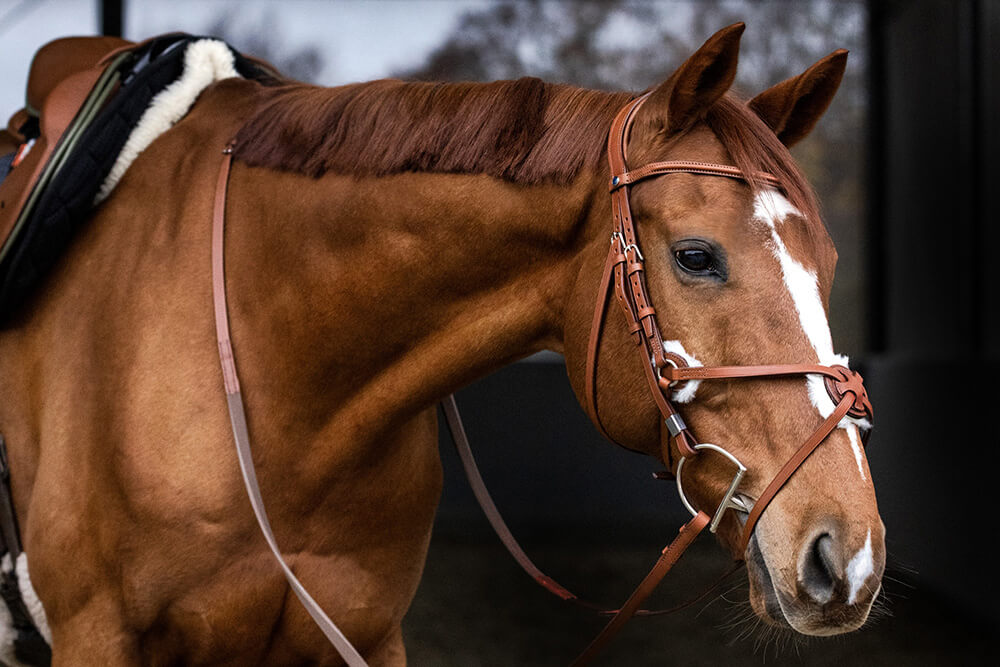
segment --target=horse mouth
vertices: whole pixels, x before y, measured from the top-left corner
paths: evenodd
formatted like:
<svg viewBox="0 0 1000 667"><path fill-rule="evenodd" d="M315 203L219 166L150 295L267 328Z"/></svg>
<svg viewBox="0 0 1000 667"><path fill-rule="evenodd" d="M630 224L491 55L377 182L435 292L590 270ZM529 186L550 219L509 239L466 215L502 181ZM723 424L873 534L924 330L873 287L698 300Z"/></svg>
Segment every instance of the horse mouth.
<svg viewBox="0 0 1000 667"><path fill-rule="evenodd" d="M878 590L866 604L856 606L833 603L821 604L803 599L802 595L784 593L775 586L771 571L755 534L748 544L746 560L750 589L749 594L751 606L759 618L771 626L810 636L821 637L842 634L859 629L866 621L873 602L878 595Z"/></svg>
<svg viewBox="0 0 1000 667"><path fill-rule="evenodd" d="M746 561L750 586L749 592L751 605L759 618L772 625L784 629L793 629L791 625L786 618L768 567L760 547L755 533L749 542L746 556Z"/></svg>
<svg viewBox="0 0 1000 667"><path fill-rule="evenodd" d="M745 558L750 586L749 596L751 604L758 617L773 626L785 629L794 629L786 619L768 567L759 545L756 533L754 533L749 541ZM733 498L734 504L741 505L744 509L733 508L740 530L744 528L754 501L743 494L735 494Z"/></svg>

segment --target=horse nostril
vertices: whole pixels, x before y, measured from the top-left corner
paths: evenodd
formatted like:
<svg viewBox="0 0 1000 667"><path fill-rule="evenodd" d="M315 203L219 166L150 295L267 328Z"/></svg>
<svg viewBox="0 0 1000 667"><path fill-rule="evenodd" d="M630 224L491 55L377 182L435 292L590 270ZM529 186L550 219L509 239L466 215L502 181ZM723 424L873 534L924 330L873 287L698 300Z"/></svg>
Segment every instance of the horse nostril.
<svg viewBox="0 0 1000 667"><path fill-rule="evenodd" d="M823 533L812 543L804 562L801 575L801 586L812 599L821 604L825 604L832 599L836 589L843 578L843 568L837 551L835 542L831 535Z"/></svg>

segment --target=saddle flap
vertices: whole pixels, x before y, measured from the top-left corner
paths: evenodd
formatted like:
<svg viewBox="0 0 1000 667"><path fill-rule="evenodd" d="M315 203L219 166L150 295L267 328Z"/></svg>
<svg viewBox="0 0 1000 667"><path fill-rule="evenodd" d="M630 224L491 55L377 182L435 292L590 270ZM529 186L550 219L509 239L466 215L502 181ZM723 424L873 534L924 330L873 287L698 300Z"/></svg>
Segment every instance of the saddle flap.
<svg viewBox="0 0 1000 667"><path fill-rule="evenodd" d="M108 53L133 44L126 40L114 37L69 37L55 40L44 45L36 52L30 67L26 92L26 107L33 116L39 116L45 101L60 83L75 74L95 67Z"/></svg>
<svg viewBox="0 0 1000 667"><path fill-rule="evenodd" d="M99 67L93 67L72 74L55 85L41 106L41 134L24 158L0 185L0 243L4 243L12 233L17 219L54 148L84 103L104 70Z"/></svg>
<svg viewBox="0 0 1000 667"><path fill-rule="evenodd" d="M39 137L30 151L16 168L11 171L0 185L0 245L6 242L12 232L17 219L20 212L26 202L32 188L32 184L36 182L51 150L44 137Z"/></svg>

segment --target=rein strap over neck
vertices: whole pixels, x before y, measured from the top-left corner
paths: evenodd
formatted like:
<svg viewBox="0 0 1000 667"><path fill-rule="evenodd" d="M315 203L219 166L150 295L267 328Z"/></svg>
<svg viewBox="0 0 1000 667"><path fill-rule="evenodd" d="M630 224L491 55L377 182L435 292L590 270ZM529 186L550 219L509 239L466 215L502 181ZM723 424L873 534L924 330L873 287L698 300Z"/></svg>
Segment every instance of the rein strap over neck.
<svg viewBox="0 0 1000 667"><path fill-rule="evenodd" d="M229 414L241 472L248 495L259 526L273 555L280 567L290 587L309 614L349 667L368 667L366 662L342 632L310 595L283 558L268 519L253 462L246 416L231 343L225 284L224 261L224 239L226 196L232 159L232 144L225 149L216 187L213 215L212 246L212 261L213 295L217 340Z"/></svg>

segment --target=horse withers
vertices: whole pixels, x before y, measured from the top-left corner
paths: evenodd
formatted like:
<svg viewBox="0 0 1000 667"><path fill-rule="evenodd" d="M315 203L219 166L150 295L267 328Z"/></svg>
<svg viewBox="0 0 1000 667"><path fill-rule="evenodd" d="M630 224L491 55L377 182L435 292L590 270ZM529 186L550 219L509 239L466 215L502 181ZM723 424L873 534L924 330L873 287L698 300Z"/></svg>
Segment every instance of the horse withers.
<svg viewBox="0 0 1000 667"><path fill-rule="evenodd" d="M404 664L400 625L420 578L441 485L434 404L448 393L516 359L545 348L563 353L574 391L613 441L676 466L685 453L650 392L636 338L610 300L588 391L590 334L611 232L606 142L613 119L635 97L526 80L480 84L435 84L382 81L326 89L287 81L261 82L232 77L205 88L189 113L141 152L35 295L0 331L0 426L9 446L15 502L32 579L51 631L54 664L338 664L341 660L293 596L259 533L240 478L216 353L209 247L216 181L225 147L236 137L225 211L228 310L261 490L286 561L370 665ZM644 261L644 280L666 352L689 368L778 364L848 365L833 350L826 314L836 255L811 192L786 149L813 128L838 87L847 56L839 51L745 103L728 93L735 71L742 24L719 31L637 107L626 141L630 165L683 160L734 166L747 180L674 172L630 185L629 202ZM884 533L861 440L869 420L846 415L768 503L743 550L740 529L785 462L835 409L820 374L663 383L691 432L732 452L748 469L717 529L721 545L747 561L751 605L765 622L811 635L837 634L861 627L878 592L885 558ZM693 507L713 513L733 478L727 459L702 453L684 463L684 490ZM753 176L764 171L777 179L779 189Z"/></svg>

